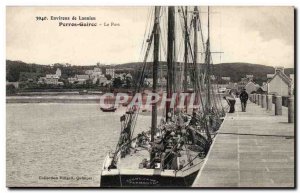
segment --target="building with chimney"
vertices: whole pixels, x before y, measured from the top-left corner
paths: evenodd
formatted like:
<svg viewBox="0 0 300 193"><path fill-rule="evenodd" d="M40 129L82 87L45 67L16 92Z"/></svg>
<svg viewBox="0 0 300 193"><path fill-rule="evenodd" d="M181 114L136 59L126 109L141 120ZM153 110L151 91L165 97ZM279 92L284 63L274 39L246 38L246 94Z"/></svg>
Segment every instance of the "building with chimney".
<svg viewBox="0 0 300 193"><path fill-rule="evenodd" d="M107 74L105 75L109 75L113 78L115 78L115 69L113 68L107 68L105 73Z"/></svg>
<svg viewBox="0 0 300 193"><path fill-rule="evenodd" d="M64 85L64 83L60 81L59 80L62 74L61 70L58 68L57 67L56 72L55 74L46 74L46 76L44 77L40 77L38 83L41 84L59 85Z"/></svg>
<svg viewBox="0 0 300 193"><path fill-rule="evenodd" d="M289 96L291 93L291 80L284 72L284 68L282 67L276 67L275 70L274 76L268 81L268 85L267 89L269 94L274 94L282 96Z"/></svg>
<svg viewBox="0 0 300 193"><path fill-rule="evenodd" d="M244 78L241 78L241 80L238 84L238 91L240 92L243 90L241 89L246 89L246 92L249 94L256 92L258 88L257 84L254 83L253 79L253 75L248 75Z"/></svg>
<svg viewBox="0 0 300 193"><path fill-rule="evenodd" d="M257 92L257 89L260 87L256 86L258 85L254 83L253 80L249 80L251 81L247 82L244 88L245 88L247 93L249 94Z"/></svg>

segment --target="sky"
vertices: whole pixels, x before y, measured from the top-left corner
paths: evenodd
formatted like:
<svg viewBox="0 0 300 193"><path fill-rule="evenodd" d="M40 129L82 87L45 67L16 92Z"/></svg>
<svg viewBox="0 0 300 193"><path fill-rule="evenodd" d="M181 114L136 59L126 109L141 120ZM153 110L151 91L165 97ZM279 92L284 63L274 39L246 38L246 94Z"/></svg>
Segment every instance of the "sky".
<svg viewBox="0 0 300 193"><path fill-rule="evenodd" d="M103 64L116 64L141 61L141 50L149 13L154 8L148 7L7 7L6 26L6 58L10 60L19 60L30 63L46 64L61 63L69 63L73 65L93 65L99 62ZM228 62L242 62L253 63L271 66L282 66L286 68L294 67L294 7L216 7L212 6L210 10L210 24L211 52L224 52L220 54L213 54L213 63ZM207 7L199 7L204 39L207 39ZM70 23L88 22L97 23L97 27L65 27L59 26L59 22ZM84 17L93 16L97 20L83 21L78 21L79 16ZM51 17L70 17L70 20L52 20ZM104 23L111 24L111 22L119 24L119 26L104 26ZM47 17L48 21L35 20L39 17ZM166 19L161 19L161 25L166 24ZM76 21L71 21L72 16L78 17ZM166 13L162 11L161 18L166 17ZM175 17L180 18L180 13ZM166 31L162 28L161 33Z"/></svg>

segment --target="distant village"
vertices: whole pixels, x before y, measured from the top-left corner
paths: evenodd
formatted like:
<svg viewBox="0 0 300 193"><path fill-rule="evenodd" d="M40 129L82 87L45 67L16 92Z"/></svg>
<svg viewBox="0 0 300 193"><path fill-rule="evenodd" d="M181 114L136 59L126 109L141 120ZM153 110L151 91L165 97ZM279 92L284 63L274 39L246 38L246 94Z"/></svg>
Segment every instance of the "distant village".
<svg viewBox="0 0 300 193"><path fill-rule="evenodd" d="M115 69L107 69L105 74L103 74L101 69L97 67L96 67L92 70L87 70L86 69L85 74L77 74L73 77L68 77L67 81L71 84L76 84L83 85L88 83L89 80L92 84L99 84L105 86L111 84L110 80L115 78ZM62 73L60 68L57 68L55 74L48 74L47 73L45 77L40 77L37 83L39 84L56 85L64 85L64 82L60 81L59 81L61 77ZM106 75L108 75L111 77L109 81ZM121 75L117 77L122 77ZM127 75L130 76L130 74Z"/></svg>
<svg viewBox="0 0 300 193"><path fill-rule="evenodd" d="M282 67L276 67L275 70L274 74L267 74L267 82L264 82L261 86L254 82L253 79L253 75L246 75L246 77L242 78L240 82L236 83L234 83L230 82L226 87L226 89L235 90L235 91L240 93L241 89L245 88L247 93L251 94L255 93L264 94L270 94L274 95L287 96L294 95L295 92L294 87L294 74L290 74L290 76L287 76L284 72L284 68Z"/></svg>
<svg viewBox="0 0 300 193"><path fill-rule="evenodd" d="M61 68L57 67L55 73L33 78L30 76L26 77L21 80L14 82L6 82L8 95L13 90L21 88L41 89L58 88L68 88L87 89L92 88L96 89L107 88L125 88L129 89L134 87L136 83L133 73L138 70L132 69L121 69L114 67L98 66L82 71L85 73L65 77L67 76L62 77L62 72ZM219 93L224 93L229 90L234 90L237 94L244 87L248 93L260 93L277 94L283 96L293 95L294 91L294 74L286 75L283 67L276 67L273 74L267 74L267 81L260 85L255 82L255 78L252 74L247 75L237 82L233 82L230 77L217 77L223 81L217 85L215 82L215 87ZM166 78L164 76L160 76L158 80L159 87L165 87L167 82ZM146 76L144 84L147 87L151 87L153 83L153 79ZM188 75L188 85L191 85L190 77ZM215 80L217 79L213 74L210 79Z"/></svg>
<svg viewBox="0 0 300 193"><path fill-rule="evenodd" d="M133 78L131 72L120 72L116 73L116 68L103 68L99 67L94 67L90 69L86 70L81 74L75 74L74 76L70 76L62 75L62 71L61 68L57 67L55 73L51 74L45 74L45 76L37 76L37 73L20 72L20 76L19 81L11 82L7 81L6 84L8 86L13 87L16 89L24 89L28 88L35 89L46 89L57 88L61 89L68 88L75 88L73 89L80 88L98 88L102 87L113 88L113 87L120 88L131 88L133 83Z"/></svg>

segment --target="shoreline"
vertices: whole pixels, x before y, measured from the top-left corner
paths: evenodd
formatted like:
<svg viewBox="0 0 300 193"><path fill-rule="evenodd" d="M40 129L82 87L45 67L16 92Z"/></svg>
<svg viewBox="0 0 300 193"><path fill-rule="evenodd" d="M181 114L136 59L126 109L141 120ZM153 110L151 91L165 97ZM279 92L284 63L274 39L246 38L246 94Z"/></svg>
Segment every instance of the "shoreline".
<svg viewBox="0 0 300 193"><path fill-rule="evenodd" d="M51 95L45 96L37 95L39 96L34 95L36 96L7 96L6 99L6 103L96 103L100 103L100 96L98 95L63 95L59 96Z"/></svg>

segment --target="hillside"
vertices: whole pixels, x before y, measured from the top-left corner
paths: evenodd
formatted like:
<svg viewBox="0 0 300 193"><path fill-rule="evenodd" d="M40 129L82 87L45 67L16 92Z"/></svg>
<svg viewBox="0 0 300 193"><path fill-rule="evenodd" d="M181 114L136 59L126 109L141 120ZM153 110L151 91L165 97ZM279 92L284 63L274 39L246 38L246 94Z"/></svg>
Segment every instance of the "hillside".
<svg viewBox="0 0 300 193"><path fill-rule="evenodd" d="M62 69L63 78L67 78L76 74L84 74L84 70L91 69L96 65L90 66L74 66L62 64L55 64L51 66L49 65L31 64L25 63L21 61L14 61L6 60L6 80L13 82L15 81L19 81L22 75L30 73L34 73L38 76L44 76L48 73L55 73L56 68L58 67ZM254 75L254 79L257 83L261 84L267 80L267 74L272 74L276 70L272 67L263 65L247 63L222 63L213 65L212 71L215 76L220 77L225 77L223 76L231 77L231 81L237 82L243 77L250 74ZM136 62L132 63L118 64L113 66L120 71L125 68L132 69L136 72L142 67L141 63ZM294 68L286 68L284 72L288 75L294 73ZM151 63L148 63L149 75L151 77ZM166 62L161 62L162 68L166 70ZM103 66L104 69L110 66Z"/></svg>
<svg viewBox="0 0 300 193"><path fill-rule="evenodd" d="M259 84L262 80L263 82L267 80L267 74L272 74L275 72L275 68L273 67L258 64L242 63L220 63L222 64L218 64L214 65L214 74L217 76L227 76L231 77L231 80L235 81L239 81L241 78L246 76L247 75L253 75L255 80L256 80ZM288 68L284 69L285 74L289 75L294 73L294 68Z"/></svg>
<svg viewBox="0 0 300 193"><path fill-rule="evenodd" d="M218 64L214 64L213 67L212 72L215 76L220 77L230 77L232 81L237 82L247 75L253 75L254 77L254 81L255 81L260 84L263 82L267 81L267 74L272 74L275 72L275 68L273 67L258 64L244 63L222 63ZM136 69L141 66L141 63L127 63L123 64L117 65L116 66L124 68L131 68ZM288 68L284 69L285 74L289 75L294 73L294 68ZM161 62L163 66L165 66L166 69L166 62Z"/></svg>

